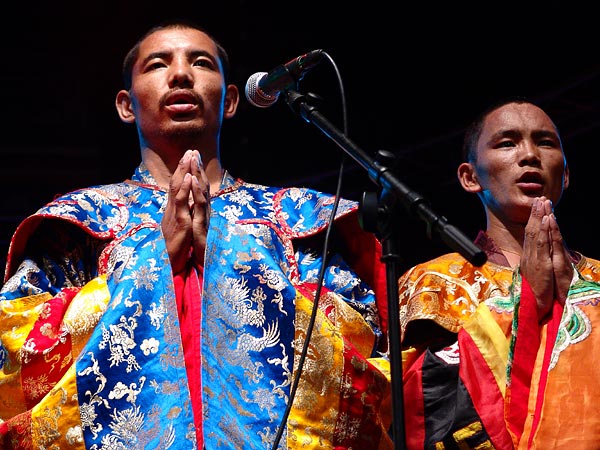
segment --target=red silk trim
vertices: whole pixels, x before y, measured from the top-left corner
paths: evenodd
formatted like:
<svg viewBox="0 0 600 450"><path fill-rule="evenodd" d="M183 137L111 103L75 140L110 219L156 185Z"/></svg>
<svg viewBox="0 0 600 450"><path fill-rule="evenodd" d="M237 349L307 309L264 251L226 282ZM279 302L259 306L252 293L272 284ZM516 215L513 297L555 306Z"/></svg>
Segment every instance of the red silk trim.
<svg viewBox="0 0 600 450"><path fill-rule="evenodd" d="M43 311L37 319L27 338L27 347L31 348L23 363L21 370L21 382L28 411L38 404L41 399L49 392L64 375L70 366L72 343L70 335L63 332L61 326L66 312L72 300L79 293L80 288L68 288L61 291L53 298L45 302Z"/></svg>
<svg viewBox="0 0 600 450"><path fill-rule="evenodd" d="M535 412L532 427L532 431L529 438L528 447L531 445L541 418L541 413L545 396L543 393L545 392L548 376L550 362L558 332L559 327L561 320L564 307L558 301L554 301L551 318L547 326L546 344L542 368L541 369L539 385L539 391L535 407Z"/></svg>
<svg viewBox="0 0 600 450"><path fill-rule="evenodd" d="M202 417L201 361L201 323L202 317L201 304L203 269L190 266L187 270L173 277L180 324L181 335L183 347L195 425L198 448L203 448Z"/></svg>
<svg viewBox="0 0 600 450"><path fill-rule="evenodd" d="M537 307L535 296L528 283L523 277L522 282L520 306L518 310L518 320L516 338L510 378L510 385L507 389L507 410L506 415L508 427L519 441L522 435L528 411L528 401L530 394L532 376L539 347L541 341Z"/></svg>
<svg viewBox="0 0 600 450"><path fill-rule="evenodd" d="M507 449L513 450L513 443L504 420L504 400L495 378L481 352L469 334L465 330L461 330L458 335L460 355L459 375L468 391L474 406L493 444L496 450Z"/></svg>

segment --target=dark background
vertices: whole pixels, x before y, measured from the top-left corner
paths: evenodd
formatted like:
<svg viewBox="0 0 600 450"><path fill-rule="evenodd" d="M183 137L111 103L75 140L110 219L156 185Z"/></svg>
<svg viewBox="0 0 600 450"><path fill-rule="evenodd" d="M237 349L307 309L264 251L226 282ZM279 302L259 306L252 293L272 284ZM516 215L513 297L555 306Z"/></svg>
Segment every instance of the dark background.
<svg viewBox="0 0 600 450"><path fill-rule="evenodd" d="M541 103L560 127L571 171L571 186L556 211L564 235L571 247L600 258L600 242L596 234L594 209L597 199L600 78L598 26L593 4L573 1L404 3L400 2L264 2L234 1L208 2L186 0L157 2L20 2L3 13L0 35L2 44L0 82L2 138L0 142L0 276L10 237L21 220L59 193L93 184L120 181L130 176L140 160L135 128L120 122L114 107L115 94L121 88L120 67L123 56L140 34L157 21L182 16L209 27L229 51L234 68L234 80L242 92L250 74L268 70L312 49L324 49L336 65L326 59L301 80L298 91L315 93L324 99L318 110L371 159L381 149L395 154L394 173L403 184L425 197L432 209L472 238L485 221L477 198L462 192L455 177L462 132L469 120L491 101L510 94L525 95ZM258 109L243 98L237 116L224 125L222 161L233 175L261 184L301 185L334 192L341 159L345 159L343 195L360 201L364 192L378 190L364 168L321 131L291 110L282 98L271 108ZM450 250L434 236L429 238L424 222L404 210L400 216L402 235L398 248L406 266ZM346 102L346 123L343 119L342 92ZM344 85L339 86L336 69Z"/></svg>

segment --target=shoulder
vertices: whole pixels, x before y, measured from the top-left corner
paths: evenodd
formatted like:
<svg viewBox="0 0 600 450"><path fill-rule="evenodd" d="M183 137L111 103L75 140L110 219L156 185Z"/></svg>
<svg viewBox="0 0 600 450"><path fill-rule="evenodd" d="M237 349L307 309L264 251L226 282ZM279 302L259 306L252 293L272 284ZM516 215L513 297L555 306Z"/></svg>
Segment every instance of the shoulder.
<svg viewBox="0 0 600 450"><path fill-rule="evenodd" d="M60 195L23 220L16 229L10 241L6 273L11 271L11 265L15 265L23 256L28 242L34 235L54 233L75 238L73 227L95 238L103 240L110 240L127 227L130 220L130 214L126 197L130 191L137 188L127 183L118 183L88 187L76 190Z"/></svg>
<svg viewBox="0 0 600 450"><path fill-rule="evenodd" d="M279 187L248 183L238 180L218 194L219 201L234 204L241 210L238 214L238 218L244 220L256 220L260 218L267 218L272 221L287 234L294 238L301 238L318 233L325 229L331 219L331 214L336 204L336 199L334 195L309 188L301 187ZM349 199L340 198L336 208L335 220L354 215L358 212L358 203Z"/></svg>
<svg viewBox="0 0 600 450"><path fill-rule="evenodd" d="M582 273L588 273L593 274L600 277L600 260L586 256L578 252L574 252L577 256L577 260L576 265L577 269Z"/></svg>
<svg viewBox="0 0 600 450"><path fill-rule="evenodd" d="M291 187L280 189L274 197L274 206L277 217L284 221L296 237L301 237L319 232L326 228L331 219L331 215L336 203L336 196L308 188ZM340 197L335 214L335 221L358 212L358 203Z"/></svg>
<svg viewBox="0 0 600 450"><path fill-rule="evenodd" d="M499 280L495 265L485 264L481 267L474 266L461 255L455 252L445 254L425 262L415 265L402 274L398 282L399 290L399 300L402 317L402 330L406 329L408 323L420 319L433 321L443 328L454 333L458 331L462 324L491 293L507 289L511 281L511 272L507 271L503 276L506 280L506 285L499 289L497 285Z"/></svg>
<svg viewBox="0 0 600 450"><path fill-rule="evenodd" d="M444 254L432 259L415 265L410 268L402 275L401 280L406 281L410 279L415 279L419 278L425 274L438 274L444 278L449 277L449 278L460 277L461 273L474 271L476 268L461 255L455 252Z"/></svg>
<svg viewBox="0 0 600 450"><path fill-rule="evenodd" d="M122 182L124 183L119 183L95 186L79 189L59 196L41 208L23 222L30 222L34 223L44 219L57 219L67 221L86 229L91 233L100 237L117 232L126 226L129 220L129 214L127 196L137 186Z"/></svg>

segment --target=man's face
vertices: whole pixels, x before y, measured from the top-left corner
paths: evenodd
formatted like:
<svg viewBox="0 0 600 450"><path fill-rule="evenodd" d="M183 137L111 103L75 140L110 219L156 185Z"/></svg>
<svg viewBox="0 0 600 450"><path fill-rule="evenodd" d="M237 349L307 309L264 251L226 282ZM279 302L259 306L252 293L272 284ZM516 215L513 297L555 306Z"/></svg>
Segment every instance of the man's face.
<svg viewBox="0 0 600 450"><path fill-rule="evenodd" d="M478 143L474 171L479 187L478 192L487 208L497 216L508 215L509 219L521 223L527 223L533 199L542 195L552 200L554 205L558 203L563 191L568 185L568 172L560 139L554 124L544 111L532 104L509 103L487 115Z"/></svg>
<svg viewBox="0 0 600 450"><path fill-rule="evenodd" d="M155 32L146 38L141 44L138 58L132 72L131 101L136 123L144 140L151 143L154 137L193 136L199 134L211 134L217 139L222 122L225 93L225 83L216 45L209 36L198 30L185 28L172 28Z"/></svg>

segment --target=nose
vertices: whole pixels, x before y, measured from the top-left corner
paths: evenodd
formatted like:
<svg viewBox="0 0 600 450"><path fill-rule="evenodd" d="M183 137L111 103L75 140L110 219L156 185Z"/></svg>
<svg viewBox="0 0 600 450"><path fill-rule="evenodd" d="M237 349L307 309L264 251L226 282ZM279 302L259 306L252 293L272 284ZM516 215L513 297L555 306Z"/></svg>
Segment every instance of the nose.
<svg viewBox="0 0 600 450"><path fill-rule="evenodd" d="M193 86L193 78L190 65L185 62L178 61L173 63L171 67L169 82L169 87L189 87Z"/></svg>
<svg viewBox="0 0 600 450"><path fill-rule="evenodd" d="M538 165L541 161L541 157L540 150L536 142L528 139L526 139L521 142L519 156L521 165L529 164L527 165Z"/></svg>

